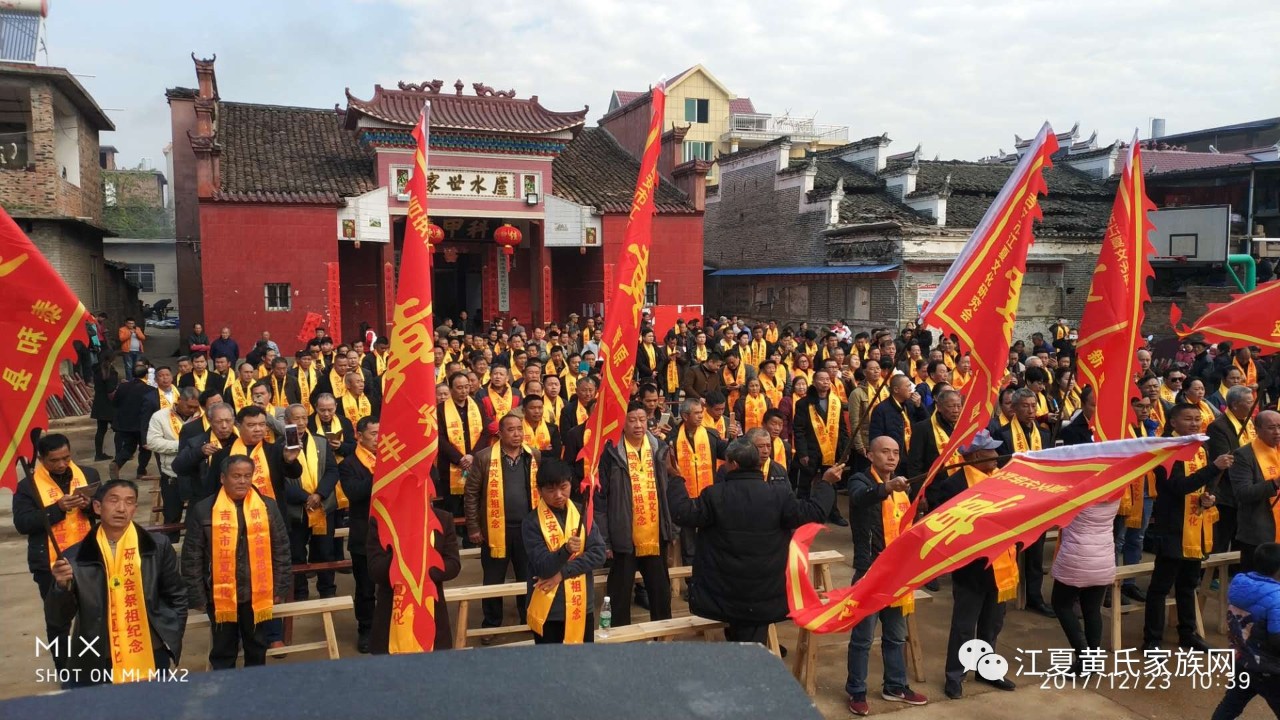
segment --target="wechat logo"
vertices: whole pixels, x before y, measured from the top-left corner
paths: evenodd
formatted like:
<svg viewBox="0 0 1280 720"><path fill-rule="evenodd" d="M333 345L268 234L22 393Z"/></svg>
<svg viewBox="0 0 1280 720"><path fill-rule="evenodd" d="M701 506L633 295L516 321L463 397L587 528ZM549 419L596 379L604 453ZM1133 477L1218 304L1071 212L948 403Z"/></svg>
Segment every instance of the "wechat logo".
<svg viewBox="0 0 1280 720"><path fill-rule="evenodd" d="M1009 667L1008 661L1002 656L996 653L990 644L981 640L973 639L964 643L959 650L959 658L963 668L967 671L974 672L983 679L989 682L994 682L1004 679L1008 673Z"/></svg>

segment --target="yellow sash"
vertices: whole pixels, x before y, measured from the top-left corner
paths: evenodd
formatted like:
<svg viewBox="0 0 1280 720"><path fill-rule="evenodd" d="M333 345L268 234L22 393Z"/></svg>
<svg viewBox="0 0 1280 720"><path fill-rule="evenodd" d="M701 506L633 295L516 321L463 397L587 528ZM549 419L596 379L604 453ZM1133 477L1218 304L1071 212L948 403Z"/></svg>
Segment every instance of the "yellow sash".
<svg viewBox="0 0 1280 720"><path fill-rule="evenodd" d="M357 400L352 394L348 393L341 400L343 412L354 428L361 418L371 415L371 404L367 395L362 394Z"/></svg>
<svg viewBox="0 0 1280 720"><path fill-rule="evenodd" d="M744 420L743 430L748 431L754 428L762 427L763 423L763 417L768 409L768 400L763 394L759 395L746 394L744 401Z"/></svg>
<svg viewBox="0 0 1280 720"><path fill-rule="evenodd" d="M513 401L513 394L510 386L507 386L505 394L498 394L491 388L487 389L487 393L494 410L494 417L497 421L510 412Z"/></svg>
<svg viewBox="0 0 1280 720"><path fill-rule="evenodd" d="M575 418L578 425L585 423L589 416L587 409L581 402L576 407Z"/></svg>
<svg viewBox="0 0 1280 720"><path fill-rule="evenodd" d="M764 337L767 342L771 344L775 344L778 342L779 332L777 328L766 328L765 330Z"/></svg>
<svg viewBox="0 0 1280 720"><path fill-rule="evenodd" d="M1029 450L1037 451L1042 449L1042 440L1040 432L1033 426L1029 445L1027 437L1019 422L1014 421L1009 423L1015 452L1026 452Z"/></svg>
<svg viewBox="0 0 1280 720"><path fill-rule="evenodd" d="M253 484L262 494L275 500L274 490L270 473L269 466L265 451L265 442L257 444L251 454L242 440L238 436L232 445L229 456L242 455L248 456L253 460L254 466Z"/></svg>
<svg viewBox="0 0 1280 720"><path fill-rule="evenodd" d="M725 383L726 387L732 383L736 384L739 388L728 392L727 401L728 407L732 408L736 403L746 383L746 365L740 364L735 374L726 364L722 371L722 378Z"/></svg>
<svg viewBox="0 0 1280 720"><path fill-rule="evenodd" d="M354 455L364 466L373 476L376 463L376 457L374 453L361 445L357 444ZM349 501L344 492L340 482L336 488L335 493L338 501L337 504L338 508L345 509L349 507Z"/></svg>
<svg viewBox="0 0 1280 720"><path fill-rule="evenodd" d="M142 575L137 526L131 522L112 552L105 530L99 527L96 538L107 576L107 614L109 622L109 648L111 655L112 683L130 682L148 679L150 671L156 669L144 592L144 580Z"/></svg>
<svg viewBox="0 0 1280 720"><path fill-rule="evenodd" d="M1229 409L1225 414L1235 431L1238 439L1238 447L1242 447L1252 442L1256 439L1256 432L1252 418L1247 420L1242 424Z"/></svg>
<svg viewBox="0 0 1280 720"><path fill-rule="evenodd" d="M561 397L552 398L548 396L544 398L544 418L547 423L554 425L559 426L561 414L564 407L564 401Z"/></svg>
<svg viewBox="0 0 1280 720"><path fill-rule="evenodd" d="M83 511L78 508L65 513L65 519L51 526L52 536L48 541L48 556L51 568L58 558L54 543L56 539L57 548L64 551L84 539L89 532L91 523ZM54 506L58 501L65 494L42 464L37 463L34 474L34 483L44 507ZM68 492L72 492L79 487L84 487L88 485L84 472L72 461L69 466L72 474Z"/></svg>
<svg viewBox="0 0 1280 720"><path fill-rule="evenodd" d="M669 356L666 372L666 392L670 393L674 393L678 390L680 385L679 374L679 364L677 360Z"/></svg>
<svg viewBox="0 0 1280 720"><path fill-rule="evenodd" d="M1159 436L1163 434L1166 423L1166 419L1164 407L1162 401L1158 401L1152 402L1150 413L1150 417L1158 422L1155 435Z"/></svg>
<svg viewBox="0 0 1280 720"><path fill-rule="evenodd" d="M1142 528L1144 509L1144 485L1154 486L1155 478L1154 472L1149 472L1145 476L1136 478L1126 486L1125 491L1121 498L1120 506L1116 515L1125 518L1125 528ZM1129 436L1135 438L1139 436L1137 430L1134 426L1129 426Z"/></svg>
<svg viewBox="0 0 1280 720"><path fill-rule="evenodd" d="M772 444L773 450L772 461L781 465L785 471L789 467L789 458L787 454L787 449L785 443L779 438L772 438Z"/></svg>
<svg viewBox="0 0 1280 720"><path fill-rule="evenodd" d="M660 555L659 503L657 493L657 485L653 462L653 454L647 435L642 440L640 448L634 448L623 438L632 489L633 521L632 530L636 557Z"/></svg>
<svg viewBox="0 0 1280 720"><path fill-rule="evenodd" d="M1158 388L1160 400L1172 404L1176 403L1176 393L1163 382L1162 381Z"/></svg>
<svg viewBox="0 0 1280 720"><path fill-rule="evenodd" d="M822 454L820 466L829 466L835 464L839 433L841 405L838 398L833 395L828 395L828 409L825 419L819 416L816 398L809 406L810 420Z"/></svg>
<svg viewBox="0 0 1280 720"><path fill-rule="evenodd" d="M895 540L899 537L902 529L902 520L911 505L908 495L901 491L893 491L881 503L883 535L886 549ZM904 615L911 614L914 610L914 593L908 593L901 599L890 606L901 608ZM871 477L881 486L883 482L874 467L870 469Z"/></svg>
<svg viewBox="0 0 1280 720"><path fill-rule="evenodd" d="M906 410L905 405L899 405L899 411L902 415L904 426L904 439L903 450L909 450L912 434L912 429L909 415ZM939 450L943 449L940 445Z"/></svg>
<svg viewBox="0 0 1280 720"><path fill-rule="evenodd" d="M762 363L768 358L768 345L767 341L763 339L758 340L753 340L750 344L750 363L758 367Z"/></svg>
<svg viewBox="0 0 1280 720"><path fill-rule="evenodd" d="M240 381L237 379L230 382L231 394L232 403L236 412L251 403L251 396L250 389L242 386Z"/></svg>
<svg viewBox="0 0 1280 720"><path fill-rule="evenodd" d="M1183 558L1200 560L1212 552L1213 542L1213 528L1220 514L1216 507L1204 509L1200 505L1200 497L1206 493L1203 487L1184 495L1184 520L1182 530L1182 542ZM1207 452L1202 445L1191 460L1184 461L1184 473L1188 478L1208 465Z"/></svg>
<svg viewBox="0 0 1280 720"><path fill-rule="evenodd" d="M713 485L714 465L707 428L699 427L695 430L693 444L689 442L688 433L684 431L679 432L675 447L678 464L685 479L691 482L689 493L691 497L699 497L704 489Z"/></svg>
<svg viewBox="0 0 1280 720"><path fill-rule="evenodd" d="M478 405L470 397L466 399L467 422L467 433L468 437L464 437L464 427L456 403L450 398L444 405L446 433L450 443L463 455L471 453L479 439L482 431L482 420ZM455 495L463 495L465 482L461 468L450 463L449 468L450 494Z"/></svg>
<svg viewBox="0 0 1280 720"><path fill-rule="evenodd" d="M181 430L186 421L181 418L176 412L171 409L169 415L169 421L170 427L174 434L175 439L179 438Z"/></svg>
<svg viewBox="0 0 1280 720"><path fill-rule="evenodd" d="M706 361L708 356L708 350L705 345L699 346L695 345L692 353L695 361L700 363Z"/></svg>
<svg viewBox="0 0 1280 720"><path fill-rule="evenodd" d="M656 372L657 368L656 355L656 349L651 343L641 343L641 347L647 358L651 372Z"/></svg>
<svg viewBox="0 0 1280 720"><path fill-rule="evenodd" d="M237 622L237 611L236 548L240 534L236 506L224 489L220 489L212 510L212 600L215 623ZM255 625L272 619L273 599L273 581L272 550L268 510L260 494L251 490L242 501L248 545L248 557L251 585L251 600Z"/></svg>
<svg viewBox="0 0 1280 720"><path fill-rule="evenodd" d="M300 453L298 458L303 470L300 482L302 488L308 496L317 492L318 486L318 462L317 439L304 429L299 427L299 433L310 440L304 440L304 450ZM327 514L322 506L306 512L308 524L313 533L323 535L327 533Z"/></svg>
<svg viewBox="0 0 1280 720"><path fill-rule="evenodd" d="M386 354L381 354L376 352L371 353L375 360L375 376L380 377L386 372L387 366L387 358Z"/></svg>
<svg viewBox="0 0 1280 720"><path fill-rule="evenodd" d="M506 558L506 512L502 477L504 458L500 445L492 445L486 488L486 515L488 519L488 544L491 557L497 559ZM535 455L530 452L531 464L529 474L531 509L535 506L540 496L537 491L536 482L538 463Z"/></svg>
<svg viewBox="0 0 1280 720"><path fill-rule="evenodd" d="M842 378L838 376L832 378L832 391L840 400L844 404L848 405L846 388Z"/></svg>
<svg viewBox="0 0 1280 720"><path fill-rule="evenodd" d="M206 370L203 374L198 371L193 371L191 375L193 379L193 384L200 393L205 393L209 372Z"/></svg>
<svg viewBox="0 0 1280 720"><path fill-rule="evenodd" d="M1245 377L1244 385L1249 386L1253 386L1257 384L1257 375L1256 364L1251 358L1247 368L1240 365L1238 358L1233 360L1233 365L1243 373Z"/></svg>
<svg viewBox="0 0 1280 720"><path fill-rule="evenodd" d="M944 363L948 369L952 370L954 375L954 373L958 364L958 353L944 353L944 358L943 356Z"/></svg>
<svg viewBox="0 0 1280 720"><path fill-rule="evenodd" d="M286 392L287 380L281 381L272 374L271 381L273 396L273 404L276 408L285 409L291 404Z"/></svg>
<svg viewBox="0 0 1280 720"><path fill-rule="evenodd" d="M805 370L797 369L793 369L793 378L804 377L809 385L812 385L813 379L813 369Z"/></svg>
<svg viewBox="0 0 1280 720"><path fill-rule="evenodd" d="M969 382L971 378L971 373L965 374L955 370L952 374L952 386L957 390L962 390Z"/></svg>
<svg viewBox="0 0 1280 720"><path fill-rule="evenodd" d="M172 385L167 392L156 388L159 396L159 409L169 409L177 402L179 395L177 388Z"/></svg>
<svg viewBox="0 0 1280 720"><path fill-rule="evenodd" d="M1006 602L1016 599L1019 582L1019 573L1016 555L1016 545L1011 545L1006 551L995 557L992 561L992 568L998 593L997 602ZM966 478L967 486L971 488L989 476L974 466L967 466L963 468Z"/></svg>
<svg viewBox="0 0 1280 720"><path fill-rule="evenodd" d="M535 429L526 420L523 424L524 430L524 444L535 447L543 452L549 452L552 448L551 439L548 424L545 420Z"/></svg>
<svg viewBox="0 0 1280 720"><path fill-rule="evenodd" d="M329 372L329 379L332 393L336 399L341 400L347 393L344 378L337 375L336 370L331 369Z"/></svg>
<svg viewBox="0 0 1280 720"><path fill-rule="evenodd" d="M780 404L782 397L782 389L775 379L762 375L759 376L762 388L762 392L769 398L775 408Z"/></svg>
<svg viewBox="0 0 1280 720"><path fill-rule="evenodd" d="M313 365L305 372L299 369L297 376L302 404L307 408L308 415L313 412L313 408L311 404L310 397L316 381L315 369Z"/></svg>
<svg viewBox="0 0 1280 720"><path fill-rule="evenodd" d="M1251 440L1257 463L1265 480L1274 481L1280 478L1280 448L1271 448L1258 439ZM1276 530L1276 542L1280 542L1280 503L1272 500L1270 504Z"/></svg>
<svg viewBox="0 0 1280 720"><path fill-rule="evenodd" d="M944 449L949 441L949 433L942 428L936 410L930 420L936 445L936 448L939 453ZM963 461L958 452L953 452L952 456L946 461L945 465L958 464Z"/></svg>
<svg viewBox="0 0 1280 720"><path fill-rule="evenodd" d="M556 595L562 585L565 590L565 621L564 644L581 644L585 636L585 624L589 610L587 606L587 574L582 574L563 580L560 585L548 593L534 588L529 604L527 616L530 628L539 635L543 635L543 627ZM549 551L556 553L567 543L568 537L551 510L539 497L535 506L542 535ZM572 532L582 538L585 548L586 536L580 518L580 514L573 502L569 502L566 509L566 525L576 529ZM578 556L571 555L570 560Z"/></svg>

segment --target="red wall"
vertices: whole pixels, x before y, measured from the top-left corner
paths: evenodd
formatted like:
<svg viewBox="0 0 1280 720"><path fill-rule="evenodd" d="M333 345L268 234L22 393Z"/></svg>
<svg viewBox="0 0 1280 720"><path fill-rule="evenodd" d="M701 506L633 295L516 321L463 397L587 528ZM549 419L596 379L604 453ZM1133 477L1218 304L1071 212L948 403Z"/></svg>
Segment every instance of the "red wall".
<svg viewBox="0 0 1280 720"><path fill-rule="evenodd" d="M308 311L327 316L327 262L338 261L336 209L327 207L201 203L200 212L202 273L204 290L204 325L212 339L224 324L229 326L244 356L264 330L269 331L284 353L297 351L297 334ZM292 304L291 311L265 311L264 284L286 282L291 284Z"/></svg>
<svg viewBox="0 0 1280 720"><path fill-rule="evenodd" d="M649 281L661 281L658 301L664 305L699 304L703 303L703 220L701 215L654 215L648 275ZM610 214L603 217L603 235L604 263L618 262L620 250L623 245L627 219L625 215Z"/></svg>

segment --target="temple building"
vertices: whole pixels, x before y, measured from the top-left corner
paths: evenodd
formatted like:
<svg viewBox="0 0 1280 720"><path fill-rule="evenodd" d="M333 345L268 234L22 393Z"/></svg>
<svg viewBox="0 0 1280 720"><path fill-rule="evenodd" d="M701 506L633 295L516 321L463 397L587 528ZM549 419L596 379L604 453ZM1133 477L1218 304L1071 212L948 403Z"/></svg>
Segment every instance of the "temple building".
<svg viewBox="0 0 1280 720"><path fill-rule="evenodd" d="M414 144L410 134L425 101L430 101L429 214L446 235L436 251L432 290L437 321L468 311L473 319L515 318L528 325L601 312L605 286L621 246L639 164L637 151L625 147L606 129L586 126L587 109L557 112L543 107L536 95L525 98L478 83L402 82L393 89L375 86L371 93L345 92L345 106L321 109L230 102L220 98L213 60L195 60L197 87L168 89L173 131L174 192L183 327L202 320L212 336L224 324L245 341L268 329L274 338L297 338L310 313L319 314L332 333L351 339L363 321L382 333L390 322L395 278L404 236ZM687 193L667 176L658 188L647 293L652 304L697 304L702 302L702 192ZM519 231L520 242L508 259L494 236L506 224ZM662 152L675 158L681 146L668 138ZM679 184L705 183L705 167Z"/></svg>

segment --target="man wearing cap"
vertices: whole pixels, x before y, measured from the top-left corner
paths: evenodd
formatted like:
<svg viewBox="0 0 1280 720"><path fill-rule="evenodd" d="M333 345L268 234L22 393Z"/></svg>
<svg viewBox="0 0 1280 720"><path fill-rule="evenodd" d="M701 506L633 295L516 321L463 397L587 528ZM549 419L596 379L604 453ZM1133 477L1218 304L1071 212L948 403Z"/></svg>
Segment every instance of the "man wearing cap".
<svg viewBox="0 0 1280 720"><path fill-rule="evenodd" d="M986 558L980 558L952 572L953 605L945 668L944 692L949 699L958 699L964 695L962 685L966 674L958 652L965 643L976 638L994 648L1003 624L1006 602L1016 599L1019 577L1015 546L1012 545L989 562ZM932 484L926 491L929 507L936 509L964 491L985 479L998 468L996 460L1003 445L1002 441L991 437L986 429L976 434L971 442L958 450L965 461L977 463L961 468L944 480ZM1005 691L1013 691L1016 685L1005 677L991 682L978 675L977 679Z"/></svg>
<svg viewBox="0 0 1280 720"><path fill-rule="evenodd" d="M1208 383L1214 374L1213 369L1213 361L1208 352L1207 345L1203 338L1197 337L1190 340L1190 344L1192 348L1195 358L1190 369L1189 374L1193 377L1197 377Z"/></svg>

